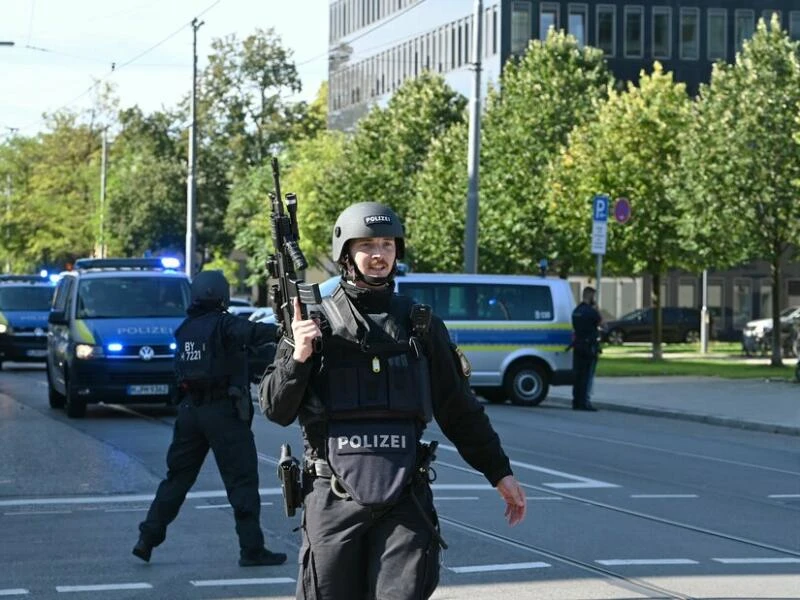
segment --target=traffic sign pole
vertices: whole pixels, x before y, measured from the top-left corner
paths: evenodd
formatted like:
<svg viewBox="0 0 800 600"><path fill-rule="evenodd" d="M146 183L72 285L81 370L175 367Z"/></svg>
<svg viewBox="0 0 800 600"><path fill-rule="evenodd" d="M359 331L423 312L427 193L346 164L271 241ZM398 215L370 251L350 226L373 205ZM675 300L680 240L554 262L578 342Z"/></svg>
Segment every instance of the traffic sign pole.
<svg viewBox="0 0 800 600"><path fill-rule="evenodd" d="M597 265L596 268L596 303L599 309L601 302L601 281L603 257L606 251L608 217L610 202L610 197L599 194L594 196L593 201L592 216L593 220L592 233L591 250L596 256Z"/></svg>

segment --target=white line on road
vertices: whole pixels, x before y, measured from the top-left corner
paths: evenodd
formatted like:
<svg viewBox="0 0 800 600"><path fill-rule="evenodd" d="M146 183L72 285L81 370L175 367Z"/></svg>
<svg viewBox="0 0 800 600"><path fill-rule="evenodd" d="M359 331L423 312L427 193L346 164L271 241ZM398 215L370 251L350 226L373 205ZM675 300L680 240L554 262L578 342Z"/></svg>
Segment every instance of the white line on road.
<svg viewBox="0 0 800 600"><path fill-rule="evenodd" d="M213 504L211 505L201 505L194 507L197 509L207 509L228 508L232 508L232 505L228 504ZM261 506L271 506L274 504L271 502L260 502Z"/></svg>
<svg viewBox="0 0 800 600"><path fill-rule="evenodd" d="M692 498L698 498L699 496L695 494L631 494L630 497L632 498L649 499L669 499Z"/></svg>
<svg viewBox="0 0 800 600"><path fill-rule="evenodd" d="M189 581L193 586L200 587L229 586L259 585L280 584L295 583L294 578L284 577L278 577L274 578L263 578L241 579L196 580Z"/></svg>
<svg viewBox="0 0 800 600"><path fill-rule="evenodd" d="M93 585L71 586L56 586L56 592L83 592L104 591L127 590L131 590L152 589L152 585L145 583L123 583L119 584L105 584Z"/></svg>
<svg viewBox="0 0 800 600"><path fill-rule="evenodd" d="M499 564L453 567L446 567L451 571L461 574L466 573L476 573L500 571L520 570L529 569L546 568L552 566L548 563L542 562L528 562L524 563L515 563Z"/></svg>
<svg viewBox="0 0 800 600"><path fill-rule="evenodd" d="M25 595L29 594L29 590L21 588L17 588L15 589L10 589L0 590L0 596L6 596Z"/></svg>
<svg viewBox="0 0 800 600"><path fill-rule="evenodd" d="M0 500L0 507L43 505L53 505L106 504L140 502L150 502L154 498L153 494L127 494L121 495L75 497L53 498L35 498L12 500ZM187 494L186 499L226 498L228 494L223 490L209 491L191 492ZM281 488L259 488L259 495L281 495Z"/></svg>
<svg viewBox="0 0 800 600"><path fill-rule="evenodd" d="M618 559L596 560L597 563L607 566L636 565L677 565L698 564L698 562L690 559L678 558L672 558L670 559Z"/></svg>
<svg viewBox="0 0 800 600"><path fill-rule="evenodd" d="M479 500L479 497L475 496L462 496L458 497L454 496L444 496L440 497L434 496L434 501L448 501L471 500Z"/></svg>
<svg viewBox="0 0 800 600"><path fill-rule="evenodd" d="M774 494L767 496L770 498L800 498L800 494Z"/></svg>
<svg viewBox="0 0 800 600"><path fill-rule="evenodd" d="M527 470L539 472L567 479L573 481L567 482L562 482L542 483L541 485L558 489L613 488L620 487L619 485L588 478L519 461L509 461L512 466ZM436 464L453 468L477 473L471 469L465 469L461 466L440 461ZM442 449L457 452L455 447L443 444L439 444L438 449Z"/></svg>
<svg viewBox="0 0 800 600"><path fill-rule="evenodd" d="M772 558L712 558L713 561L719 562L725 564L789 564L800 563L800 558L782 557L774 557Z"/></svg>
<svg viewBox="0 0 800 600"><path fill-rule="evenodd" d="M6 516L18 516L23 515L27 516L38 515L67 514L71 514L73 512L69 510L62 510L60 511L28 511L6 512L2 513Z"/></svg>
<svg viewBox="0 0 800 600"><path fill-rule="evenodd" d="M540 501L563 500L564 498L556 496L526 496L526 500L536 501Z"/></svg>

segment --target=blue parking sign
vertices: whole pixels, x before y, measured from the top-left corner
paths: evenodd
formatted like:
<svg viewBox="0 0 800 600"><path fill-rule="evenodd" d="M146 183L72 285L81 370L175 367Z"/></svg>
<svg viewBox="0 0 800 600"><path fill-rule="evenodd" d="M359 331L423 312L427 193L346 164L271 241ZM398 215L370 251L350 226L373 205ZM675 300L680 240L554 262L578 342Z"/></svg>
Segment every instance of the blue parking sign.
<svg viewBox="0 0 800 600"><path fill-rule="evenodd" d="M610 203L610 198L606 195L599 194L594 196L593 201L593 222L607 222L608 218Z"/></svg>

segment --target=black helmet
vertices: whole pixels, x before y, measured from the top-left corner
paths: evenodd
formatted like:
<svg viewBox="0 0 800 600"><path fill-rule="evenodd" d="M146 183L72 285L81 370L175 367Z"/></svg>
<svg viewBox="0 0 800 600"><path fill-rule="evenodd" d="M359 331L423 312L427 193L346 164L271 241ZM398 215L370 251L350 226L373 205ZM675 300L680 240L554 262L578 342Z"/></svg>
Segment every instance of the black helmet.
<svg viewBox="0 0 800 600"><path fill-rule="evenodd" d="M402 259L404 255L404 228L397 214L387 206L376 202L362 202L351 205L342 212L337 219L333 229L332 242L332 258L337 264L341 259L348 241L359 238L382 237L390 237L395 238L397 259Z"/></svg>
<svg viewBox="0 0 800 600"><path fill-rule="evenodd" d="M193 304L201 304L209 306L227 308L230 301L230 289L229 284L222 271L216 270L210 270L198 273L193 279L191 285L191 299Z"/></svg>

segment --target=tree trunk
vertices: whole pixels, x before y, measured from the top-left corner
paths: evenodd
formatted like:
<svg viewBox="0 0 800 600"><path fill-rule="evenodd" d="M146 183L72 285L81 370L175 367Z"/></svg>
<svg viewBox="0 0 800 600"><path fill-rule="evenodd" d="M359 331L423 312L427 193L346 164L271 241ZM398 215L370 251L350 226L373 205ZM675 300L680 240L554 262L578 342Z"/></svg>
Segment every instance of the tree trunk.
<svg viewBox="0 0 800 600"><path fill-rule="evenodd" d="M772 293L772 353L770 366L783 366L782 330L780 316L780 282L781 278L780 271L780 265L781 253L773 253L773 261L771 265Z"/></svg>
<svg viewBox="0 0 800 600"><path fill-rule="evenodd" d="M652 356L653 360L660 360L663 358L662 345L662 322L661 299L660 294L661 274L657 272L652 275L652 290L651 295L654 320L652 334Z"/></svg>

